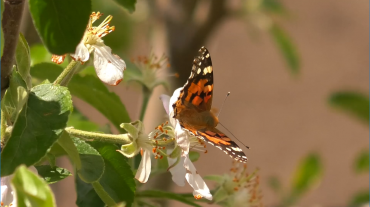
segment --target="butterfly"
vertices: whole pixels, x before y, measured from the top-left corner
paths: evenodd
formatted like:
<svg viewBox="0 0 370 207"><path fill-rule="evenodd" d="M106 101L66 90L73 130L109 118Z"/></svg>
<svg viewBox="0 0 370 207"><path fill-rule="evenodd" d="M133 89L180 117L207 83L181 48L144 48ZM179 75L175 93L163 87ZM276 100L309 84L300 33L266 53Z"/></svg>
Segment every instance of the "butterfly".
<svg viewBox="0 0 370 207"><path fill-rule="evenodd" d="M214 83L213 80L213 69L210 54L204 46L200 48L198 56L194 57L191 73L187 81L181 91L177 101L172 106L174 110L174 118L178 120L182 128L202 140L222 150L231 157L240 162L247 162L247 157L237 144L219 130L215 128L219 122L217 117L211 112L212 100Z"/></svg>

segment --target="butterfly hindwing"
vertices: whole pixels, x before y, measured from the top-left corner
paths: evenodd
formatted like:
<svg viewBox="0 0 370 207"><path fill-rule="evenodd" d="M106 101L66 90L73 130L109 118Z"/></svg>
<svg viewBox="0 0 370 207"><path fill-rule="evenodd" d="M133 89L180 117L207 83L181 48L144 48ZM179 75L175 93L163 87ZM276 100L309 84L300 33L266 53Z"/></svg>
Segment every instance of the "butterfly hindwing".
<svg viewBox="0 0 370 207"><path fill-rule="evenodd" d="M201 129L197 131L197 136L202 139L206 141L217 148L218 148L223 151L231 157L238 161L243 162L247 162L247 158L242 150L237 144L224 134L222 132L215 128L207 128L205 129Z"/></svg>

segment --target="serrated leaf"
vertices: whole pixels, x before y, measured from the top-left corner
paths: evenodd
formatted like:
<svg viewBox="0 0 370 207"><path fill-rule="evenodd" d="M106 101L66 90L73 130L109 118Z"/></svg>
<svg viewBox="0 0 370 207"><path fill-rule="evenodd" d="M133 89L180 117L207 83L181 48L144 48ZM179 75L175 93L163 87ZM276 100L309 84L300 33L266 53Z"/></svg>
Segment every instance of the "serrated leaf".
<svg viewBox="0 0 370 207"><path fill-rule="evenodd" d="M292 73L298 73L300 68L300 62L297 50L293 43L292 43L291 39L283 29L279 26L275 24L270 28L270 32L274 40L281 51L287 63L290 68Z"/></svg>
<svg viewBox="0 0 370 207"><path fill-rule="evenodd" d="M74 53L78 44L81 40L85 31L91 12L91 0L81 0L77 1L71 0L65 0L61 1L57 0L29 0L30 11L35 27L39 34L43 42L52 54L61 55L68 53Z"/></svg>
<svg viewBox="0 0 370 207"><path fill-rule="evenodd" d="M295 195L301 195L314 187L321 179L323 171L323 168L320 159L319 155L313 153L311 154L310 154L300 161L296 170L293 177L292 184L292 193Z"/></svg>
<svg viewBox="0 0 370 207"><path fill-rule="evenodd" d="M136 195L136 197L150 198L161 199L167 199L174 200L190 205L190 206L201 207L201 206L192 201L191 200L184 197L183 196L176 193L160 191L158 190L147 190L145 191L137 192Z"/></svg>
<svg viewBox="0 0 370 207"><path fill-rule="evenodd" d="M113 0L116 2L120 5L127 9L130 12L134 12L135 10L135 8L136 0Z"/></svg>
<svg viewBox="0 0 370 207"><path fill-rule="evenodd" d="M17 119L14 124L11 136L3 149L1 153L1 175L4 176L13 173L16 167L22 164L29 166L34 164L44 156L48 150L60 136L66 126L69 114L72 109L72 102L71 97L67 88L61 86L50 84L43 84L32 88L27 101L24 105Z"/></svg>
<svg viewBox="0 0 370 207"><path fill-rule="evenodd" d="M20 75L21 75L27 86L27 89L30 89L32 86L30 72L30 50L27 42L23 35L20 32L18 42L16 49L15 56L15 60L17 64L17 69Z"/></svg>
<svg viewBox="0 0 370 207"><path fill-rule="evenodd" d="M355 162L355 170L358 174L359 173L369 172L369 161L370 163L369 156L369 151L368 149L363 151L356 157Z"/></svg>
<svg viewBox="0 0 370 207"><path fill-rule="evenodd" d="M82 166L80 158L79 153L74 143L67 132L64 131L62 135L60 137L57 142L60 147L65 151L78 171L80 170Z"/></svg>
<svg viewBox="0 0 370 207"><path fill-rule="evenodd" d="M103 207L105 206L104 202L103 202L95 191L92 185L93 184L86 183L79 178L79 176L76 176L75 183L76 187L77 195L76 205L79 207Z"/></svg>
<svg viewBox="0 0 370 207"><path fill-rule="evenodd" d="M13 66L12 74L10 78L10 84L8 89L7 89L3 98L1 101L1 108L8 120L10 120L13 124L27 100L28 94L27 86L23 79L16 69Z"/></svg>
<svg viewBox="0 0 370 207"><path fill-rule="evenodd" d="M63 168L57 167L52 167L49 165L42 165L34 167L37 169L39 176L41 176L45 181L48 184L56 183L57 182L64 179L65 178L72 175L68 170Z"/></svg>
<svg viewBox="0 0 370 207"><path fill-rule="evenodd" d="M127 205L131 205L134 199L135 191L136 188L133 174L130 166L127 162L127 158L116 152L119 148L112 144L108 144L97 142L92 142L91 144L101 155L104 159L105 165L105 170L103 175L98 182L109 197L117 203L124 201ZM93 184L95 189L97 185ZM104 201L106 200L102 198Z"/></svg>
<svg viewBox="0 0 370 207"><path fill-rule="evenodd" d="M361 93L348 91L340 91L342 92L337 92L332 94L329 100L329 103L334 107L343 110L343 111L355 116L356 117L367 122L369 122L369 97Z"/></svg>
<svg viewBox="0 0 370 207"><path fill-rule="evenodd" d="M79 138L71 137L72 140L76 147L78 151L81 162L81 169L77 171L80 177L83 181L87 183L91 183L99 180L103 174L105 166L104 160L103 159L97 150L92 147L91 145L80 139Z"/></svg>
<svg viewBox="0 0 370 207"><path fill-rule="evenodd" d="M76 73L70 82L68 86L71 92L71 94L83 100L91 105L103 114L107 118L111 121L116 128L121 132L126 132L118 126L122 123L130 123L130 119L125 107L118 96L114 93L109 91L105 85L94 75L85 74L84 76L77 74ZM41 80L47 79L54 80L62 72L62 68L56 65L49 63L43 63L35 65L31 68L31 72L32 76Z"/></svg>
<svg viewBox="0 0 370 207"><path fill-rule="evenodd" d="M54 197L51 190L45 181L44 181L34 174L23 165L15 171L14 176L12 180L12 186L15 191L17 199L17 206L20 207L32 206L33 207L52 207L56 206Z"/></svg>

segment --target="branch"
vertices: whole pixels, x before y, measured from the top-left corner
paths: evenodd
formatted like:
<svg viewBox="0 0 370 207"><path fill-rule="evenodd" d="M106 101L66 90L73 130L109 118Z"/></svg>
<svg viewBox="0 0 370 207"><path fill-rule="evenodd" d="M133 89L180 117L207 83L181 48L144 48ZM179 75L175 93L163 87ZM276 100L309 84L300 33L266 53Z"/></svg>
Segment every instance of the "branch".
<svg viewBox="0 0 370 207"><path fill-rule="evenodd" d="M4 10L2 20L2 26L4 37L4 52L1 58L1 98L2 98L6 90L9 86L9 77L11 73L13 65L15 52L18 41L19 31L25 0L4 0Z"/></svg>

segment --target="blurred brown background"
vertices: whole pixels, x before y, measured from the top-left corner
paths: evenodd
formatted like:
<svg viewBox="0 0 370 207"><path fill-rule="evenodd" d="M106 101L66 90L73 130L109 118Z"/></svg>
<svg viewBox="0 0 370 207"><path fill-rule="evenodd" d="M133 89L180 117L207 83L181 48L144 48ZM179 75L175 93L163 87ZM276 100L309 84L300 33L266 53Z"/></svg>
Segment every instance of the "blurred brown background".
<svg viewBox="0 0 370 207"><path fill-rule="evenodd" d="M281 21L298 50L301 61L300 72L295 75L291 73L280 52L269 35L260 31L256 37L251 35L245 22L234 18L225 18L215 29L204 44L210 51L214 68L215 88L213 106L219 108L227 92L231 91L231 95L225 104L220 118L221 122L251 149L245 151L249 159L248 166L249 171L259 168L264 205L269 206L277 204L277 197L267 185L267 179L271 176L276 176L282 180L284 189L288 187L291 176L300 159L311 152L319 152L324 166L324 175L322 181L315 190L310 192L299 202L299 206L346 206L353 194L359 190L368 188L369 178L367 174L355 175L352 165L360 150L369 148L369 130L367 124L334 109L329 106L328 99L331 93L344 89L368 93L369 81L369 1L362 0L358 1L317 0L305 1L285 0L283 2L290 14L288 18ZM129 49L124 52L129 57L148 54L152 50L160 54L164 51L167 55L169 46L164 23L153 20L148 12L150 5L139 0L131 21L136 25L130 27ZM199 173L203 175L228 173L232 160L222 152L215 148L209 147L209 153L203 155L195 164ZM141 99L139 87L123 85L111 89L118 93L128 110L133 121L139 117ZM145 125L148 132L163 120L164 111L157 95L163 93L172 94L159 87L152 97L145 119ZM74 177L70 177L53 186L59 206L75 206L76 196L72 190ZM96 123L104 124L108 122L100 113L78 99L73 99L79 110ZM175 192L191 192L191 187L174 187ZM114 6L98 4L100 10L115 10ZM111 24L125 33L123 26L115 23L116 15ZM61 165L71 169L68 160L59 161ZM188 70L184 73L190 75L191 61L185 64ZM173 202L169 206L179 206L183 204ZM117 8L116 13L127 12ZM213 182L207 182L211 188ZM159 3L166 4L165 0Z"/></svg>

